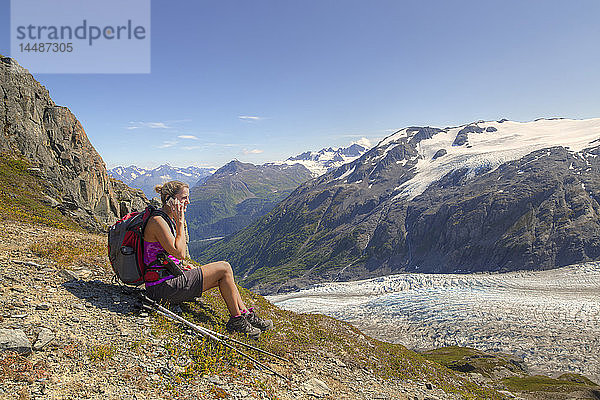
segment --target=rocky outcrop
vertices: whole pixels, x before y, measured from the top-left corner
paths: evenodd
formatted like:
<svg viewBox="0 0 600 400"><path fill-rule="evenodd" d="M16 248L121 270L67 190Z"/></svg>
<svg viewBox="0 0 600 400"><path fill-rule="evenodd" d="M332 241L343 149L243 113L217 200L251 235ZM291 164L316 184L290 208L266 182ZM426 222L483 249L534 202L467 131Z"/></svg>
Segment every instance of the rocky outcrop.
<svg viewBox="0 0 600 400"><path fill-rule="evenodd" d="M118 203L119 216L123 216L134 211L144 209L148 203L146 197L141 189L132 188L120 181L110 177L111 184Z"/></svg>
<svg viewBox="0 0 600 400"><path fill-rule="evenodd" d="M103 160L91 144L81 124L68 108L56 105L50 97L49 92L25 69L18 65L13 58L0 58L0 95L3 104L0 108L0 152L16 153L29 161L44 185L44 191L49 201L84 227L91 230L99 230L115 222L120 216L121 205L110 181ZM137 201L146 201L145 197L139 196Z"/></svg>
<svg viewBox="0 0 600 400"><path fill-rule="evenodd" d="M27 354L31 353L32 349L31 344L26 335L21 329L0 329L0 351L11 351L20 354Z"/></svg>

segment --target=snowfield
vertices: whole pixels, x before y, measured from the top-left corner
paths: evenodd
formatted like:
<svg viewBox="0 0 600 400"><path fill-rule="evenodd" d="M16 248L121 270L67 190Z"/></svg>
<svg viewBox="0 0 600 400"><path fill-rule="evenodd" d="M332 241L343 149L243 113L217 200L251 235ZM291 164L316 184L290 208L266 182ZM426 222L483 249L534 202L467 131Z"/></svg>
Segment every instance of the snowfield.
<svg viewBox="0 0 600 400"><path fill-rule="evenodd" d="M465 346L513 354L522 358L532 373L541 373L552 376L560 372L581 372L596 381L600 379L600 261L546 271L497 274L402 274L361 281L324 284L290 294L271 296L267 298L278 306L295 312L322 313L352 323L364 332L379 339L402 344L413 349L422 350L451 345Z"/></svg>
<svg viewBox="0 0 600 400"><path fill-rule="evenodd" d="M497 121L480 121L476 125L485 131L478 133L468 133L468 142L460 146L452 146L457 135L466 125L446 129L446 131L435 134L432 138L423 140L419 144L419 160L416 166L416 176L400 187L401 191L396 197L410 200L424 192L430 184L438 180L451 171L463 168L473 171L482 168L492 170L504 163L518 159L534 151L555 146L563 146L575 152L598 145L600 136L600 118L582 120L562 119L542 119L530 122ZM407 136L407 129L403 129L383 140L377 147L385 147L384 156L396 145L395 141ZM445 149L447 154L434 160L433 156L439 149Z"/></svg>

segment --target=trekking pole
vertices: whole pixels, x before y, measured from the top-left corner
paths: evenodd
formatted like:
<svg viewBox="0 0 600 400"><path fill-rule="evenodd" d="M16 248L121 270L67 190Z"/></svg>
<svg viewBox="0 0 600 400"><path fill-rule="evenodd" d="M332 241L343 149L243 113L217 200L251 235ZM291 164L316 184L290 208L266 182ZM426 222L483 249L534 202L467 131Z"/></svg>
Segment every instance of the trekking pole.
<svg viewBox="0 0 600 400"><path fill-rule="evenodd" d="M212 334L213 332L194 324L165 308L155 303L155 308L145 305L144 306L145 308L153 310L159 314L184 324L205 336L223 344L226 347L241 355L243 357L255 363L260 367L265 369L280 377L285 380L289 380L288 379L271 368L263 364L254 358L244 353L231 345L224 340L219 338Z"/></svg>
<svg viewBox="0 0 600 400"><path fill-rule="evenodd" d="M199 326L196 327L200 329L217 337L218 338L238 344L245 347L278 359L285 362L289 363L290 361L282 357L257 347L248 344L237 340L221 333ZM164 312L175 315L179 317L177 314L155 302L144 295L144 299L158 309Z"/></svg>

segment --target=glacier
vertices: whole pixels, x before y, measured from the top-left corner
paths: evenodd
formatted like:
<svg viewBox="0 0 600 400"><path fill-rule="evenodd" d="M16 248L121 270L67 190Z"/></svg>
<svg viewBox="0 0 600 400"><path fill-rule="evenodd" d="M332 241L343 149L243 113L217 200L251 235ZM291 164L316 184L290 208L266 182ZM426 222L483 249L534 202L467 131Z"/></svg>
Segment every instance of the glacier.
<svg viewBox="0 0 600 400"><path fill-rule="evenodd" d="M322 313L351 323L366 333L378 339L401 344L418 351L453 345L477 348L481 350L508 353L521 358L532 372L551 376L564 372L582 373L596 381L600 380L600 299L600 262L591 262L546 271L528 272L462 274L400 274L360 281L319 284L301 291L267 297L275 305L292 311L306 313Z"/></svg>

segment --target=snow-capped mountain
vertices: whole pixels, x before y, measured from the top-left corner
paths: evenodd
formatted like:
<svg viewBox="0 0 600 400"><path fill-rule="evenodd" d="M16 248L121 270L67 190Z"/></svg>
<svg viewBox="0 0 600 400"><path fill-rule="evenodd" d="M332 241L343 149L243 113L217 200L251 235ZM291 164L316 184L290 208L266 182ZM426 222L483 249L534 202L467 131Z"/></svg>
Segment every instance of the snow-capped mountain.
<svg viewBox="0 0 600 400"><path fill-rule="evenodd" d="M175 167L165 164L153 169L144 169L133 166L125 167L118 167L108 170L108 173L115 178L121 180L128 185L132 187L142 189L148 198L158 197L154 189L155 185L174 180L178 180L186 183L192 187L203 182L209 176L215 172L216 168L204 168L192 166L188 167Z"/></svg>
<svg viewBox="0 0 600 400"><path fill-rule="evenodd" d="M340 166L356 159L366 152L371 146L369 141L363 138L362 140L349 146L335 149L331 147L322 149L316 152L312 151L308 151L298 155L287 159L282 163L287 165L301 164L310 170L315 176L319 176Z"/></svg>
<svg viewBox="0 0 600 400"><path fill-rule="evenodd" d="M397 131L357 159L303 184L277 206L270 214L239 232L206 249L203 260L226 259L239 267L238 274L245 277L243 283L268 292L291 289L322 281L358 279L405 271L447 273L549 269L574 263L600 259L600 118L583 120L544 119L523 123L504 120L477 122L455 127L410 127ZM274 277L270 283L266 276Z"/></svg>
<svg viewBox="0 0 600 400"><path fill-rule="evenodd" d="M135 165L131 165L127 167L118 166L114 168L106 170L110 175L116 179L120 180L124 183L128 185L134 180L140 176L145 174L149 170L142 168L136 167Z"/></svg>

